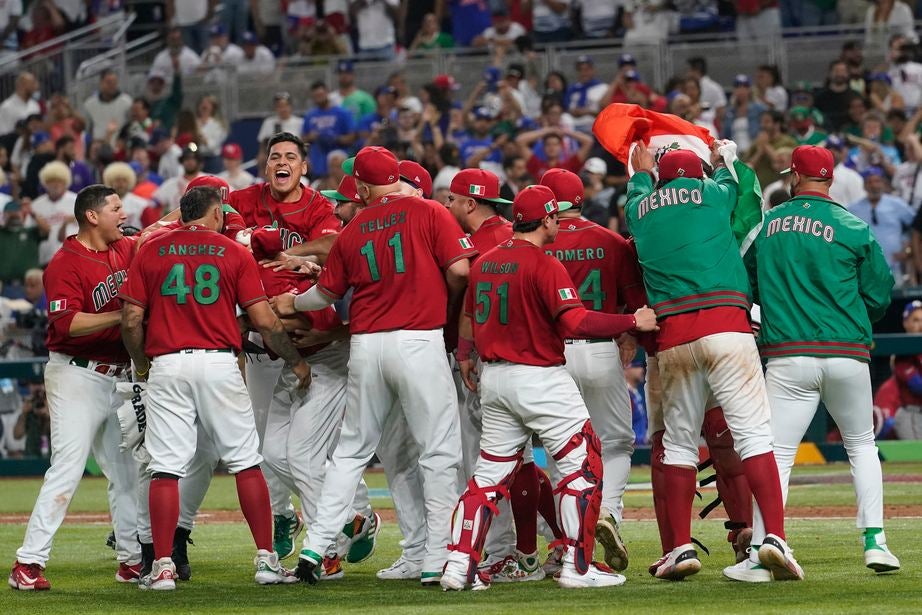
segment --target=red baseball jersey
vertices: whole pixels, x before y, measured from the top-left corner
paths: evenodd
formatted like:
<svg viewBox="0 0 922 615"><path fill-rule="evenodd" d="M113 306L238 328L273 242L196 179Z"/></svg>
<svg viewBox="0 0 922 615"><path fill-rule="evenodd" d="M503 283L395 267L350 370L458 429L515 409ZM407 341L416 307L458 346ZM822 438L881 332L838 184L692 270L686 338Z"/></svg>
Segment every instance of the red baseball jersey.
<svg viewBox="0 0 922 615"><path fill-rule="evenodd" d="M239 232L247 227L241 215L228 205L223 205L223 209L225 214L225 220L223 234L233 240ZM152 231L142 239L145 242L151 240L163 233L178 229L183 227L182 221L178 219L171 222L167 223Z"/></svg>
<svg viewBox="0 0 922 615"><path fill-rule="evenodd" d="M449 212L442 206L432 205L419 198L391 193L380 198L359 212L334 243L318 283L320 290L336 299L341 298L351 286L354 290L350 310L350 329L354 334L398 330L429 330L444 327L447 317L447 289L443 271L459 259L475 257L476 253L472 243Z"/></svg>
<svg viewBox="0 0 922 615"><path fill-rule="evenodd" d="M98 252L85 247L74 236L70 236L51 260L42 277L49 307L49 322L46 340L48 350L76 357L107 363L128 363L130 358L122 342L119 325L92 334L78 337L70 337L69 330L76 313L96 314L119 311L122 305L117 299L120 288L125 281L134 252L135 238L124 238L109 245L108 250Z"/></svg>
<svg viewBox="0 0 922 615"><path fill-rule="evenodd" d="M477 230L469 236L476 251L481 255L496 247L500 244L509 240L512 236L512 223L498 215L495 215L485 220Z"/></svg>
<svg viewBox="0 0 922 615"><path fill-rule="evenodd" d="M241 337L236 318L236 305L246 308L266 299L256 262L244 247L221 234L193 225L162 234L142 246L130 270L129 281L121 291L120 297L147 310L148 321L145 349L146 354L153 357L189 348L202 349L233 349L240 352Z"/></svg>
<svg viewBox="0 0 922 615"><path fill-rule="evenodd" d="M268 183L262 183L232 192L229 196L230 205L241 215L247 226L256 227L255 233L263 232L261 227L274 226L281 229L284 250L330 233L338 233L342 226L340 220L334 216L334 205L318 192L309 187L302 185L302 195L298 201L289 203L279 202L273 198Z"/></svg>
<svg viewBox="0 0 922 615"><path fill-rule="evenodd" d="M558 333L556 318L565 310L581 306L580 300L569 276L561 263L530 242L518 239L512 239L479 257L472 268L465 300L465 311L472 319L474 342L481 359L485 361L500 361L539 366L564 365L564 342Z"/></svg>
<svg viewBox="0 0 922 615"><path fill-rule="evenodd" d="M561 218L558 234L554 242L545 247L546 253L557 258L567 271L576 287L580 298L587 309L609 313L620 313L626 303L632 312L645 304L646 298L634 253L625 239L609 230L593 222L580 218Z"/></svg>

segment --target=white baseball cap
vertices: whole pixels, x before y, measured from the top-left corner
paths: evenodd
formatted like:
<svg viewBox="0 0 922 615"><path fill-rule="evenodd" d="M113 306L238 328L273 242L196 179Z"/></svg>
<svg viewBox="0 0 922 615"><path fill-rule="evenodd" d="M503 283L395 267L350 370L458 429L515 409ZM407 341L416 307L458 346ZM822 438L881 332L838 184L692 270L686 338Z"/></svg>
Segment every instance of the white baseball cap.
<svg viewBox="0 0 922 615"><path fill-rule="evenodd" d="M593 157L586 161L583 167L584 170L590 173L603 175L607 175L607 164L601 158Z"/></svg>

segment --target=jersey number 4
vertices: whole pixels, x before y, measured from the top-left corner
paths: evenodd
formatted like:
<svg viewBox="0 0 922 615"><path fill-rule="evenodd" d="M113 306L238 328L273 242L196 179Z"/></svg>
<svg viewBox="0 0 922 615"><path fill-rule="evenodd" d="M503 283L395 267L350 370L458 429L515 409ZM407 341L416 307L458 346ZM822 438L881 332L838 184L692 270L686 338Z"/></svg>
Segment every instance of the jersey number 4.
<svg viewBox="0 0 922 615"><path fill-rule="evenodd" d="M186 282L186 268L184 264L178 263L172 266L160 288L161 296L174 296L177 304L184 305L187 301L187 296L191 293L196 303L203 305L211 305L218 300L220 290L218 284L220 277L220 272L215 266L205 264L197 266L193 271L194 284L191 288Z"/></svg>
<svg viewBox="0 0 922 615"><path fill-rule="evenodd" d="M597 311L602 309L606 295L602 288L601 270L597 268L590 270L578 289L579 298L583 301L592 301L592 309Z"/></svg>
<svg viewBox="0 0 922 615"><path fill-rule="evenodd" d="M509 284L508 282L497 285L494 292L494 288L492 282L480 282L476 285L475 292L475 297L476 307L474 315L477 324L482 324L486 323L490 316L493 306L493 294L495 294L498 307L498 320L501 325L508 325L508 302Z"/></svg>
<svg viewBox="0 0 922 615"><path fill-rule="evenodd" d="M387 246L389 246L394 254L394 273L401 274L405 273L405 265L402 242L401 233L397 231L387 242ZM376 282L381 279L378 263L374 248L374 241L370 239L360 248L360 253L365 257L369 270L370 276L372 281Z"/></svg>

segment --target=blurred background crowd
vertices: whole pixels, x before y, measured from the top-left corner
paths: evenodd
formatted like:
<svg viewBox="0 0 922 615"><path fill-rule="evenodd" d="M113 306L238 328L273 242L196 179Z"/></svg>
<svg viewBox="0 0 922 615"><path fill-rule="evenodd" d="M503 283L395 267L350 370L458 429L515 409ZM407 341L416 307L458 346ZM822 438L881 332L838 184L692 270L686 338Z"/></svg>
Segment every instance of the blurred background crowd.
<svg viewBox="0 0 922 615"><path fill-rule="evenodd" d="M887 254L898 286L907 292L922 283L922 61L915 21L922 2L847 0L259 0L0 0L0 358L42 356L47 303L42 287L42 269L74 227L73 206L77 190L101 182L119 191L131 227L142 228L176 207L187 183L203 172L221 174L235 190L262 180L266 139L280 130L300 135L310 146L310 175L303 180L323 189L335 189L343 174L340 164L363 145L381 145L421 163L433 176L433 198L445 202L452 176L462 167L483 167L501 176L503 196L510 199L550 168L563 167L581 175L586 192L583 216L625 235L622 211L627 178L626 169L597 143L591 131L596 114L611 102L629 103L680 116L738 143L744 161L757 171L766 209L787 199L791 150L799 144L825 145L837 159L833 198L869 224ZM670 74L656 74L654 53L679 35L721 42L742 55L785 45L794 29L814 29L828 57L809 79L790 81L772 53L751 59L747 72L728 71L731 61L692 51L670 64ZM41 386L0 378L0 456L48 455L47 418ZM151 40L140 72L116 61L54 62L52 53L66 47L59 37L121 18L131 26L126 40ZM896 412L922 413L922 385L896 371L879 404L881 437L917 437L891 429ZM642 362L628 367L638 443L646 441ZM922 305L900 298L890 329L922 333ZM240 98L227 98L228 87L250 92L245 113ZM821 38L836 27L849 27L853 36ZM548 63L558 45L572 51Z"/></svg>

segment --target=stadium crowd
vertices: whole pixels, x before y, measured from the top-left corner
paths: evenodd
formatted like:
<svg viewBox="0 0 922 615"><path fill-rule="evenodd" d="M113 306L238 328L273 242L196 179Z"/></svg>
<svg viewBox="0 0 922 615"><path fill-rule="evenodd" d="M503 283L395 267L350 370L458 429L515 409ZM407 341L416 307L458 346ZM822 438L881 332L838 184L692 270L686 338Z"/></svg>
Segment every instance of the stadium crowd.
<svg viewBox="0 0 922 615"><path fill-rule="evenodd" d="M98 90L84 100L73 102L66 92L41 91L37 77L22 71L0 105L0 323L5 358L42 354L47 302L41 287L41 270L76 226L72 217L77 190L96 182L115 187L128 215L127 227L143 228L176 208L188 182L206 172L218 174L237 190L262 180L264 145L274 132L299 134L310 146L309 183L318 188L335 190L344 174L340 165L363 145L380 145L421 164L433 177L432 198L446 204L452 177L461 169L480 166L501 177L501 196L510 199L553 167L579 173L586 192L583 216L622 234L627 170L592 137L594 116L609 103L621 102L678 115L738 144L742 159L757 171L766 209L787 199L792 148L802 144L826 145L837 160L832 197L870 225L885 252L899 287L922 284L922 62L913 25L914 3L819 0L770 2L558 0L464 1L428 0L225 1L219 15L214 0L145 3L138 20L167 24L164 50L153 60L143 91L125 92L118 73L107 69L98 76ZM646 81L631 53L621 54L615 74L601 73L590 55L581 55L569 70L538 73L527 52L533 45L582 38L623 37L625 47L673 32L738 31L739 37L774 33L781 27L864 22L867 38L843 44L839 58L812 82L784 83L777 67L767 64L723 84L712 79L705 58L694 57L659 91ZM230 130L215 96L191 99L183 94L183 78L231 61L242 76L272 72L280 62L323 54L351 55L337 62L334 83L313 82L308 100L297 100L284 90L267 96L257 164L244 168L242 144L228 141ZM8 54L127 7L119 1L12 0L0 4L0 37ZM415 92L398 68L370 92L356 87L356 63L369 58L399 59L404 54L449 47L486 47L482 79L470 91L462 91L451 74L440 75ZM47 417L41 388L0 379L0 414L3 434L0 456L47 455ZM898 395L882 407L881 426L904 406L919 412L922 387L896 369ZM642 369L626 370L631 387L638 444L646 438ZM882 40L887 47L886 60L877 66L864 61L863 46ZM922 305L910 304L903 320L907 331L918 332Z"/></svg>

